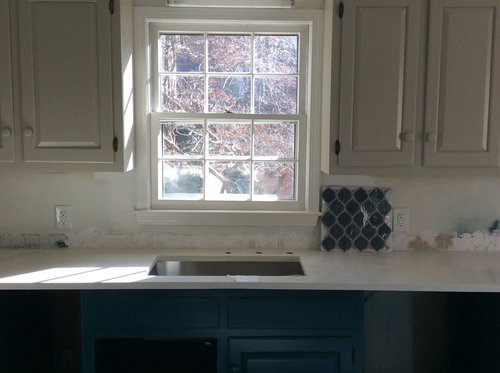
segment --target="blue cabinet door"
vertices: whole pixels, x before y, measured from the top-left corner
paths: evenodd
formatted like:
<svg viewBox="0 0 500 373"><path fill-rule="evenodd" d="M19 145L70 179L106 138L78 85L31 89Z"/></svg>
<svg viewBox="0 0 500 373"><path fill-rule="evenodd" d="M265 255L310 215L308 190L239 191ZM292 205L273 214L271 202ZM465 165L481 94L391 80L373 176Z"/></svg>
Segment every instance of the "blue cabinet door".
<svg viewBox="0 0 500 373"><path fill-rule="evenodd" d="M229 356L228 373L343 373L352 371L352 343L350 338L331 338L325 337L295 338L288 337L284 338L231 338L229 342Z"/></svg>

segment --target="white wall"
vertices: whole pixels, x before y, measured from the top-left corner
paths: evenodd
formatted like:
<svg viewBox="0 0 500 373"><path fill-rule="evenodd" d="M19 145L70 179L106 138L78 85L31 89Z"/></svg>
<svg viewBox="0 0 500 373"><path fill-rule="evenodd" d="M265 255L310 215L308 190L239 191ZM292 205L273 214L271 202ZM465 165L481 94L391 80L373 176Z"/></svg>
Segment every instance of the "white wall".
<svg viewBox="0 0 500 373"><path fill-rule="evenodd" d="M139 228L135 223L133 212L135 196L135 182L134 173L45 173L23 172L0 173L0 192L1 198L0 233L55 233L55 205L73 205L73 228L77 231L89 226L96 226L107 231L120 232L136 232Z"/></svg>
<svg viewBox="0 0 500 373"><path fill-rule="evenodd" d="M88 227L96 227L113 234L133 234L145 233L178 235L177 242L192 247L207 247L211 238L214 245L255 247L292 245L296 241L298 246L315 249L319 247L319 228L251 228L247 227L221 228L202 227L195 229L191 227L142 227L137 225L133 211L136 197L135 172L123 173L47 173L25 172L1 172L0 177L0 234L39 234L62 233L55 229L55 217L54 206L58 204L73 205L73 232L80 232ZM436 231L471 231L488 228L495 219L500 219L500 177L434 177L376 178L357 176L333 176L323 175L322 185L337 185L386 186L392 188L390 199L394 207L406 207L410 209L410 236L429 228ZM196 239L188 239L196 234Z"/></svg>
<svg viewBox="0 0 500 373"><path fill-rule="evenodd" d="M394 208L410 208L410 235L415 235L419 232L429 229L436 231L451 232L456 231L460 233L486 229L497 219L500 219L500 177L468 177L464 176L450 177L391 177L377 178L358 176L323 176L322 185L346 185L383 186L391 188L390 200Z"/></svg>
<svg viewBox="0 0 500 373"><path fill-rule="evenodd" d="M117 234L139 234L144 232L159 234L174 233L177 238L172 244L181 243L195 247L205 245L210 241L215 245L225 243L260 247L268 245L288 245L292 242L311 248L319 248L319 228L284 229L236 227L229 230L224 227L219 229L206 227L194 229L190 227L142 227L137 224L133 213L136 199L136 171L127 173L64 173L0 172L0 234L39 234L62 233L55 229L55 205L64 204L73 205L73 232L80 232L88 227L97 227L106 232ZM424 230L465 232L488 228L495 219L500 219L500 177L412 177L398 178L394 177L378 178L350 176L322 176L322 185L336 185L385 186L393 189L390 199L394 207L406 207L410 209L410 237ZM135 5L165 5L163 0L135 0ZM321 8L323 1L315 0L313 6ZM189 240L193 232L199 235L196 239ZM307 1L301 0L296 4L299 8ZM312 4L307 0L308 7ZM221 234L224 238L218 239Z"/></svg>

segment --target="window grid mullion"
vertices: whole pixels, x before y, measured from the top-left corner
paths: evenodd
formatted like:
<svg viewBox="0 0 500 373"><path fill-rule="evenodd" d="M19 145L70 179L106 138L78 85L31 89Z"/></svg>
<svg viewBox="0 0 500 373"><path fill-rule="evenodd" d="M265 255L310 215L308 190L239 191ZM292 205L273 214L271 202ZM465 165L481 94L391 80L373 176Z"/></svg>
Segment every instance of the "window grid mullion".
<svg viewBox="0 0 500 373"><path fill-rule="evenodd" d="M251 104L250 102L251 113L255 114L255 101L254 97L255 93L255 78L254 80L255 72L255 33L252 32L251 39L252 44L251 53Z"/></svg>
<svg viewBox="0 0 500 373"><path fill-rule="evenodd" d="M209 62L208 57L208 32L204 32L204 60L205 58L204 65L204 113L208 113L208 98L209 90L208 85L209 87L208 80L208 70L209 72L208 65ZM205 124L207 124L206 121Z"/></svg>
<svg viewBox="0 0 500 373"><path fill-rule="evenodd" d="M207 154L209 142L208 135L208 123L207 119L204 119L203 132L204 143L203 156L203 173L204 171L203 180L203 200L206 200L207 180L208 182L209 172L209 165L207 159Z"/></svg>
<svg viewBox="0 0 500 373"><path fill-rule="evenodd" d="M250 148L250 184L249 197L250 201L254 201L254 119L253 121L252 119L250 129L251 127Z"/></svg>
<svg viewBox="0 0 500 373"><path fill-rule="evenodd" d="M250 97L251 101L250 106L251 113L255 114L255 97L254 99L255 91L255 81L254 77L255 71L255 34L256 33L252 32L251 37L251 42L252 46L251 51L251 93ZM255 184L254 169L255 164L254 161L254 151L255 141L254 136L254 124L256 120L252 119L251 124L251 146L250 153L251 157L250 168L250 189L249 193L250 201L254 201L254 182Z"/></svg>

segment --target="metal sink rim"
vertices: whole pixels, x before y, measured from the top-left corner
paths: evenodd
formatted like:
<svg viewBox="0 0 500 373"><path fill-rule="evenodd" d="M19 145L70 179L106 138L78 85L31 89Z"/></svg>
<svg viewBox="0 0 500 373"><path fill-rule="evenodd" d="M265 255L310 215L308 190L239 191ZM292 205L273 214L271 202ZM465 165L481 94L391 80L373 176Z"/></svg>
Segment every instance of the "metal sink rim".
<svg viewBox="0 0 500 373"><path fill-rule="evenodd" d="M218 257L188 256L161 256L156 258L153 262L149 270L149 275L160 276L269 276L273 277L280 276L305 276L305 274L299 256L288 256L222 256Z"/></svg>

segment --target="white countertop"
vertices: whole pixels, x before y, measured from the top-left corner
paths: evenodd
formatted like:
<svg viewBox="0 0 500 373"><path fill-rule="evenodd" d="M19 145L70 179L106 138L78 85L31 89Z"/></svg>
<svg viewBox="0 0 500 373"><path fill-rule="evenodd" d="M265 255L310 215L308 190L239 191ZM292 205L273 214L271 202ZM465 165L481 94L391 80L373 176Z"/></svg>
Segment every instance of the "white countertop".
<svg viewBox="0 0 500 373"><path fill-rule="evenodd" d="M344 252L296 251L292 254L300 257L306 276L148 276L149 267L157 256L221 256L234 258L238 256L265 256L288 255L285 251L265 251L261 254L246 250L234 251L228 255L225 251L207 250L160 250L138 249L123 250L119 249L0 249L0 289L297 289L320 290L384 290L407 291L455 291L500 292L500 252L442 251Z"/></svg>

